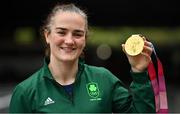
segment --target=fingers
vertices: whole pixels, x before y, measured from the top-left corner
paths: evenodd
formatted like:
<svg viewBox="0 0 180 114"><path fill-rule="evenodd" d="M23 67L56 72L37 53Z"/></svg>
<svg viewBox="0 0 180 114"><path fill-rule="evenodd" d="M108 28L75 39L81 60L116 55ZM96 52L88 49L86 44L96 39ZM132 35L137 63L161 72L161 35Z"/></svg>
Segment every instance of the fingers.
<svg viewBox="0 0 180 114"><path fill-rule="evenodd" d="M152 47L147 46L145 45L143 50L142 53L145 53L149 55L150 57L153 51Z"/></svg>
<svg viewBox="0 0 180 114"><path fill-rule="evenodd" d="M145 60L151 61L151 56L149 54L142 52L141 51L141 55L142 55L147 59Z"/></svg>
<svg viewBox="0 0 180 114"><path fill-rule="evenodd" d="M148 41L146 37L140 34L140 35L143 39L144 41L144 45L151 47L152 47L152 43Z"/></svg>
<svg viewBox="0 0 180 114"><path fill-rule="evenodd" d="M152 47L152 43L146 40L145 39L144 44L145 46Z"/></svg>
<svg viewBox="0 0 180 114"><path fill-rule="evenodd" d="M151 56L151 55L153 51L153 47L152 49L153 46L151 42L147 41L145 36L141 35L139 35L143 38L144 42L144 47L142 52L147 54L147 55Z"/></svg>
<svg viewBox="0 0 180 114"><path fill-rule="evenodd" d="M143 52L148 54L150 57L153 51L153 47L152 49L153 45L151 42L150 42L146 40L144 42L144 47Z"/></svg>

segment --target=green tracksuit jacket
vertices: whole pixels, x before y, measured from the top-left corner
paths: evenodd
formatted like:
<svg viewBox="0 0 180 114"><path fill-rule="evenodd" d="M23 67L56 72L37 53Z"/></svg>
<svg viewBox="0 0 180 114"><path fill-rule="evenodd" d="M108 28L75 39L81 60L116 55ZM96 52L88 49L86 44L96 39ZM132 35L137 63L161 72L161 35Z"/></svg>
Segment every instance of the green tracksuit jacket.
<svg viewBox="0 0 180 114"><path fill-rule="evenodd" d="M48 62L46 59L44 66L30 77L19 84L15 88L11 99L9 113L16 112L16 113L23 112L27 112L31 113L36 112L36 113L40 112L55 113L53 112L60 113L93 113L130 112L155 112L154 100L153 93L150 82L148 77L147 72L139 73L131 73L132 77L133 77L133 81L130 87L130 91L124 88L124 86L121 81L105 68L92 66L85 64L80 59L79 66L77 76L74 84L73 85L73 91L72 95L68 94L64 89L62 85L58 84L53 78L51 73L48 67Z"/></svg>

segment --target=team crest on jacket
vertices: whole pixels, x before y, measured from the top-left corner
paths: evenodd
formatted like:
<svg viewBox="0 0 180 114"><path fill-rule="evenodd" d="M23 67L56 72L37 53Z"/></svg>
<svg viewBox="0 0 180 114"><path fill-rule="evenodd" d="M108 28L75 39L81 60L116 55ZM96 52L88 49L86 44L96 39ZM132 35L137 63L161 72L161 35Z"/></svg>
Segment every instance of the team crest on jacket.
<svg viewBox="0 0 180 114"><path fill-rule="evenodd" d="M99 97L99 91L98 84L93 82L86 84L86 86L89 96L95 98Z"/></svg>

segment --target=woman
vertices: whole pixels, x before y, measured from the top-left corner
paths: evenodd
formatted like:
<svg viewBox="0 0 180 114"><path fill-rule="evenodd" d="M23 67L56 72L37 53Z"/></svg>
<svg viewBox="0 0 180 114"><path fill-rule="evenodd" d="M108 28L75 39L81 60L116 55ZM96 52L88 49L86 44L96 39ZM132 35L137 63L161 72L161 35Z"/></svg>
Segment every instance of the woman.
<svg viewBox="0 0 180 114"><path fill-rule="evenodd" d="M88 26L87 17L85 13L73 4L68 4L66 5L56 5L51 12L47 18L46 22L43 27L43 32L47 46L49 50L48 57L45 58L44 66L30 77L17 85L13 93L10 105L10 112L26 112L30 113L47 112L53 113L54 112L65 113L69 112L78 113L82 112L86 113L131 112L155 112L154 106L154 102L153 93L147 73L146 69L151 59L150 57L152 50L150 47L151 42L145 41L144 51L140 55L133 57L127 55L129 62L131 66L131 72L133 79L131 86L131 92L125 89L121 81L117 78L109 71L105 68L92 66L85 64L81 56L83 54L83 50L86 44L87 35L88 31ZM125 45L122 45L123 50Z"/></svg>

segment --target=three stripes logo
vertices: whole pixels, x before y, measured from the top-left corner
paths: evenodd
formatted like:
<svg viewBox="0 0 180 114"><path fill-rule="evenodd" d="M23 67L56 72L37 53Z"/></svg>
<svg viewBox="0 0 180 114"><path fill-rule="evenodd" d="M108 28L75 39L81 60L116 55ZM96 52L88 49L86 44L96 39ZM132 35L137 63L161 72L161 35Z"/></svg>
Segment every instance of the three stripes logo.
<svg viewBox="0 0 180 114"><path fill-rule="evenodd" d="M53 101L49 96L44 103L44 105L47 105L55 103L55 101Z"/></svg>

